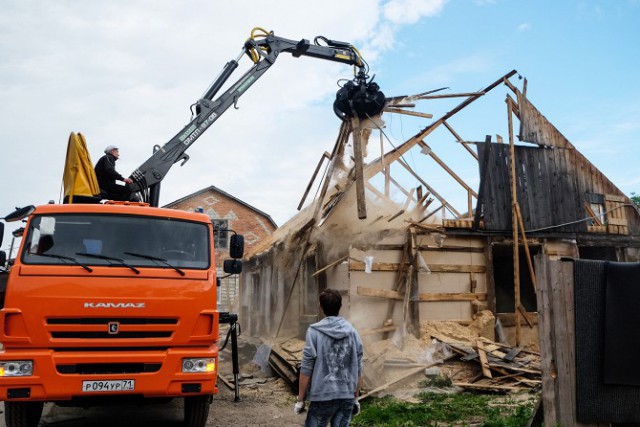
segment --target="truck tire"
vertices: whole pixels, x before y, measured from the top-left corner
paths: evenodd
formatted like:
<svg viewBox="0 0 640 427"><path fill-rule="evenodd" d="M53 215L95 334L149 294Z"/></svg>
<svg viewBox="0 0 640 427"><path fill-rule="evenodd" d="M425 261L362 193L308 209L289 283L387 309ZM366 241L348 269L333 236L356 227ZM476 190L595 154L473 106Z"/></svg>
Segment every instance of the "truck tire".
<svg viewBox="0 0 640 427"><path fill-rule="evenodd" d="M209 412L211 400L211 396L207 395L203 395L201 396L190 396L184 398L184 423L185 427L205 427Z"/></svg>
<svg viewBox="0 0 640 427"><path fill-rule="evenodd" d="M23 401L21 402L4 402L5 410L5 422L7 427L37 427L42 413L44 402L27 402Z"/></svg>

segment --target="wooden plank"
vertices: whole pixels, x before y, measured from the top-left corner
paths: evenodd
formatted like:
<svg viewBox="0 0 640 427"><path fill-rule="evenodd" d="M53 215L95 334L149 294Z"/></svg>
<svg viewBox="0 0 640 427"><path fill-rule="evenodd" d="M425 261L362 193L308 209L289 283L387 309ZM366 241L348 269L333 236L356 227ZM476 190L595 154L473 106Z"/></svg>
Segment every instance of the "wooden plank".
<svg viewBox="0 0 640 427"><path fill-rule="evenodd" d="M221 381L231 390L235 390L235 387L221 375L219 374L217 378Z"/></svg>
<svg viewBox="0 0 640 427"><path fill-rule="evenodd" d="M318 270L312 274L312 277L317 275L325 271L330 268L335 266L348 259L349 258L348 254L347 256L342 257L337 260Z"/></svg>
<svg viewBox="0 0 640 427"><path fill-rule="evenodd" d="M482 370L484 376L488 378L492 378L492 374L488 362L487 357L482 340L477 339L476 342L477 351L479 356L480 361Z"/></svg>
<svg viewBox="0 0 640 427"><path fill-rule="evenodd" d="M457 140L458 142L462 144L467 151L477 160L479 160L479 156L478 155L475 151L470 148L468 143L462 139L448 123L448 122L444 121L443 124L451 133Z"/></svg>
<svg viewBox="0 0 640 427"><path fill-rule="evenodd" d="M514 359L523 349L522 347L517 347L513 348L508 352L504 358L505 360L509 361L513 361Z"/></svg>
<svg viewBox="0 0 640 427"><path fill-rule="evenodd" d="M598 226L602 226L603 224L599 217L593 210L588 202L585 202L585 209L590 217L592 218L595 224L593 225Z"/></svg>
<svg viewBox="0 0 640 427"><path fill-rule="evenodd" d="M421 251L449 252L474 253L484 253L485 249L484 246L480 247L450 245L436 246L422 245L418 244L416 248ZM404 249L404 245L398 244L376 244L372 245L353 245L354 248L365 251L368 250L391 250L400 251Z"/></svg>
<svg viewBox="0 0 640 427"><path fill-rule="evenodd" d="M418 112L405 110L398 108L388 107L384 109L385 112L401 114L413 116L430 119L433 118L433 114Z"/></svg>
<svg viewBox="0 0 640 427"><path fill-rule="evenodd" d="M605 200L608 201L614 202L625 203L627 200L627 198L623 196L616 195L610 194L605 194Z"/></svg>
<svg viewBox="0 0 640 427"><path fill-rule="evenodd" d="M520 387L508 386L498 385L482 384L474 383L458 382L454 382L453 385L464 388L480 390L496 391L509 392L515 392L527 390L526 388Z"/></svg>
<svg viewBox="0 0 640 427"><path fill-rule="evenodd" d="M463 180L438 156L434 153L432 148L422 140L418 142L420 146L428 149L428 155L465 189L477 198L477 193Z"/></svg>
<svg viewBox="0 0 640 427"><path fill-rule="evenodd" d="M319 195L315 201L316 205L314 209L313 219L320 221L320 216L328 188L333 176L336 171L337 165L341 163L337 160L341 158L349 136L349 125L347 121L343 121L341 125L338 137L330 158L331 158L327 172Z"/></svg>
<svg viewBox="0 0 640 427"><path fill-rule="evenodd" d="M605 226L597 226L593 225L595 226L588 226L587 228L589 233L607 233L607 227Z"/></svg>
<svg viewBox="0 0 640 427"><path fill-rule="evenodd" d="M572 425L575 419L574 412L574 393L575 383L572 387L572 374L570 371L572 365L575 367L572 349L569 346L569 335L567 319L569 309L572 314L573 302L567 306L567 295L564 293L569 286L573 287L573 279L566 275L562 264L573 264L557 261L552 263L555 273L552 282L553 308L555 328L555 334L554 338L556 349L555 347L558 391L557 400L559 412L558 423L565 426Z"/></svg>
<svg viewBox="0 0 640 427"><path fill-rule="evenodd" d="M628 221L625 219L615 218L611 218L607 221L608 225L621 226L628 226Z"/></svg>
<svg viewBox="0 0 640 427"><path fill-rule="evenodd" d="M485 301L487 297L485 293L421 293L417 295L417 300L421 302L462 301ZM380 289L357 286L357 295L364 296L383 298L401 301L404 299L404 293L397 291L386 289Z"/></svg>
<svg viewBox="0 0 640 427"><path fill-rule="evenodd" d="M420 372L423 372L426 368L434 366L442 363L454 357L454 355L451 355L441 360L435 362L428 365L418 367L395 379L386 383L385 384L370 391L356 398L358 401L384 390L393 385Z"/></svg>
<svg viewBox="0 0 640 427"><path fill-rule="evenodd" d="M439 264L430 264L429 268L431 272L442 273L486 273L486 266L482 265L461 265ZM374 271L398 271L402 264L397 263L393 263L373 262L371 270ZM349 271L365 271L365 265L363 261L361 261L350 259L349 266Z"/></svg>
<svg viewBox="0 0 640 427"><path fill-rule="evenodd" d="M300 211L312 186L323 163L325 158L330 160L330 154L325 151L317 165L314 171L306 189L297 208L298 211Z"/></svg>

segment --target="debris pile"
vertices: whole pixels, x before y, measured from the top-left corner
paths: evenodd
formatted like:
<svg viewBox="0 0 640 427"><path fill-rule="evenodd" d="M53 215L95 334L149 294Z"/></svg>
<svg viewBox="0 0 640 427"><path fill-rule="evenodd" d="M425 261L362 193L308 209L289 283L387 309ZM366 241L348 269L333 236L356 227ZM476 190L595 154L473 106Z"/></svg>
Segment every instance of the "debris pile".
<svg viewBox="0 0 640 427"><path fill-rule="evenodd" d="M457 354L461 356L460 360L474 363L480 367L481 372L464 382L454 380L453 385L471 390L479 390L499 392L518 392L538 389L541 385L541 370L540 357L538 353L526 350L521 347L512 347L492 341L482 337L478 338L473 342L457 342L441 336L433 336L439 341L447 345Z"/></svg>
<svg viewBox="0 0 640 427"><path fill-rule="evenodd" d="M506 393L537 391L541 386L541 366L539 353L520 347L512 347L494 341L477 333L467 334L473 327L454 329L450 322L442 322L446 324L438 329L431 325L422 340L408 336L401 350L392 336L387 340L371 342L365 339L365 350L363 376L364 397L391 393L401 398L408 393L398 396L395 389L412 390L411 381L421 383L417 387L442 388L455 391L470 390ZM272 346L269 358L269 366L275 374L286 382L295 394L298 389L298 379L304 341L297 339L291 339ZM414 395L420 391L416 387Z"/></svg>

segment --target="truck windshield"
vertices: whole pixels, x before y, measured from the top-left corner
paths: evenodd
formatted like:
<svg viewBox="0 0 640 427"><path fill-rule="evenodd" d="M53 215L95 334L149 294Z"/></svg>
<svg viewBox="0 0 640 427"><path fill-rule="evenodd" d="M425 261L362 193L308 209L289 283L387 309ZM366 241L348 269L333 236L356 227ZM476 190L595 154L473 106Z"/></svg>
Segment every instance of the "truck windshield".
<svg viewBox="0 0 640 427"><path fill-rule="evenodd" d="M165 268L207 269L210 264L210 253L209 230L206 224L169 218L95 214L57 214L35 216L30 222L22 255L22 262L26 264L73 265L70 259L78 260L81 264L101 266L105 265Z"/></svg>

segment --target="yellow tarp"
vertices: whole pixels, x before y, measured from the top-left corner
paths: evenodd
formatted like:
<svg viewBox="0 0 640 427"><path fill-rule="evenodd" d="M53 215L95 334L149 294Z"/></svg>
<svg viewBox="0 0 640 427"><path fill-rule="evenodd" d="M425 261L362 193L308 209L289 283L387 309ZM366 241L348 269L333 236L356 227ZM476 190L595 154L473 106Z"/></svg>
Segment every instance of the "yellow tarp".
<svg viewBox="0 0 640 427"><path fill-rule="evenodd" d="M68 203L72 203L74 196L99 196L100 191L97 179L89 153L87 149L85 137L80 133L76 134L72 132L69 138L63 177L64 195L68 197Z"/></svg>

